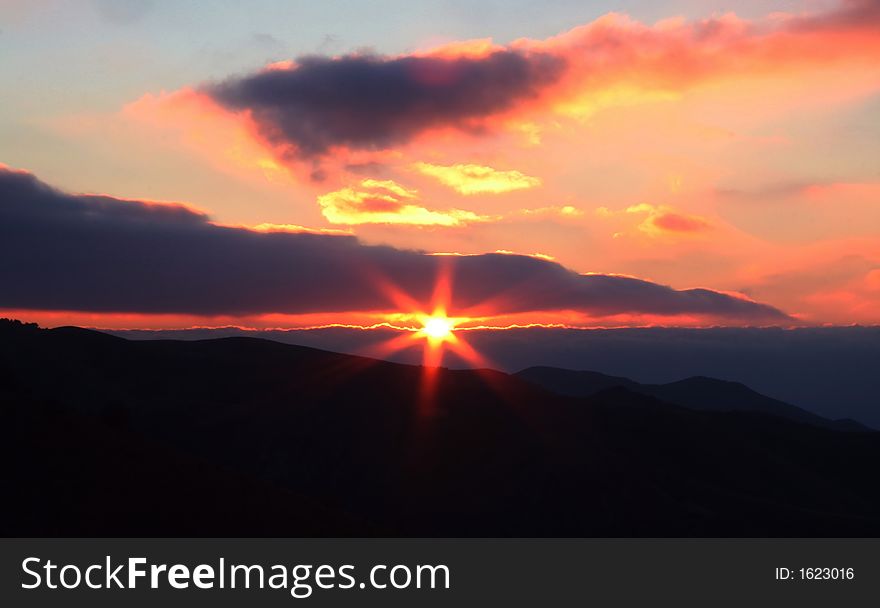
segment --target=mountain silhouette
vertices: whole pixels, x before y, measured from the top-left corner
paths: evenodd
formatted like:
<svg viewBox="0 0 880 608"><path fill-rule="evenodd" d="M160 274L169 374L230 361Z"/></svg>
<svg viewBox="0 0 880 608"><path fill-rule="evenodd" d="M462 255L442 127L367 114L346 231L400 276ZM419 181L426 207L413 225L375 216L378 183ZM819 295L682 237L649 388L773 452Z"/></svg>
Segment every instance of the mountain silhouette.
<svg viewBox="0 0 880 608"><path fill-rule="evenodd" d="M633 392L654 397L668 403L697 410L728 412L739 411L759 412L813 425L843 431L866 431L871 429L852 419L830 420L798 407L761 394L741 383L697 376L665 384L643 384L627 378L607 375L592 371L578 371L542 366L535 366L516 372L516 376L560 394L579 397L589 397L609 388L621 387Z"/></svg>
<svg viewBox="0 0 880 608"><path fill-rule="evenodd" d="M759 412L699 411L680 407L620 386L585 397L562 396L518 377L488 370L432 370L433 391L425 392L425 369L246 337L197 341L132 341L78 328L43 329L9 321L0 323L0 396L4 449L8 451L0 525L5 536L663 536L876 536L880 531L880 489L874 481L876 462L880 461L880 432L842 432Z"/></svg>

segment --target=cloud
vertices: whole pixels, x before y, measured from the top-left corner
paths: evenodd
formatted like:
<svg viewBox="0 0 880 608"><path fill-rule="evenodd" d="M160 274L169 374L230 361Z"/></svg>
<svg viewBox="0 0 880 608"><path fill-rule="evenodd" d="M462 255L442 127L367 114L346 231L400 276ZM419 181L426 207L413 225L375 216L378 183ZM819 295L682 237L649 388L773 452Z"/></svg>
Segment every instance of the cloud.
<svg viewBox="0 0 880 608"><path fill-rule="evenodd" d="M665 233L691 234L703 232L712 228L710 223L702 217L680 213L665 206L657 206L644 203L626 208L626 212L634 214L647 214L646 218L639 226L639 230L650 235L655 236ZM609 212L603 207L604 211L600 211L600 216Z"/></svg>
<svg viewBox="0 0 880 608"><path fill-rule="evenodd" d="M553 261L555 258L551 255L538 252L530 253L532 254L524 253L519 253L509 250L499 249L494 252L498 254L513 255L523 255L544 260Z"/></svg>
<svg viewBox="0 0 880 608"><path fill-rule="evenodd" d="M696 216L685 215L673 212L662 212L651 217L650 220L652 226L657 229L672 232L698 232L709 229L710 225L704 220Z"/></svg>
<svg viewBox="0 0 880 608"><path fill-rule="evenodd" d="M356 187L347 187L319 196L318 202L326 219L334 224L356 225L361 224L402 224L428 226L456 226L491 219L471 212L457 209L445 211L430 210L418 204L419 199L417 190L408 189L392 180L381 180L365 179Z"/></svg>
<svg viewBox="0 0 880 608"><path fill-rule="evenodd" d="M313 234L328 234L345 235L352 234L352 230L346 229L322 228L312 228L294 224L261 223L252 227L252 230L259 232L279 232L300 234L304 233Z"/></svg>
<svg viewBox="0 0 880 608"><path fill-rule="evenodd" d="M488 193L497 194L512 191L533 188L539 186L542 181L538 178L529 176L515 170L502 171L491 167L473 164L455 164L450 166L436 165L423 162L414 163L413 168L425 175L435 178L441 183L464 195L483 194Z"/></svg>
<svg viewBox="0 0 880 608"><path fill-rule="evenodd" d="M793 311L799 319L809 322L851 324L857 321L877 324L878 318L878 289L880 285L880 244L874 239L860 249L855 242L846 247L843 243L826 243L819 247L801 247L787 261L784 256L770 256L755 268L757 275L751 280L750 291L779 300L786 300L789 293L796 293L800 296L791 306L803 307Z"/></svg>
<svg viewBox="0 0 880 608"><path fill-rule="evenodd" d="M840 198L855 199L861 198L873 200L880 194L880 181L866 181L854 182L826 180L789 180L768 183L752 189L722 188L715 189L715 193L726 198L751 202L772 202L799 197L803 199L824 199L839 200Z"/></svg>
<svg viewBox="0 0 880 608"><path fill-rule="evenodd" d="M429 128L453 127L468 130L480 130L484 118L508 110L521 101L535 97L540 90L560 77L564 60L547 54L506 49L489 51L485 56L428 56L416 55L393 57L354 54L336 58L316 56L301 57L293 63L204 87L205 92L228 110L250 113L265 138L282 149L284 156L308 158L324 155L334 148L385 149L407 141Z"/></svg>
<svg viewBox="0 0 880 608"><path fill-rule="evenodd" d="M257 138L287 164L352 164L349 155L397 151L417 138L439 131L481 135L509 128L526 134L533 143L540 141L541 129L561 116L584 119L603 109L678 99L701 87L752 80L736 89L758 97L777 86L797 88L802 81L818 91L826 88L828 68L855 69L863 76L844 71L853 90L876 90L878 85L873 67L880 56L878 5L875 0L850 0L827 12L799 15L776 13L764 19L745 20L729 14L702 20L669 19L648 26L622 15L610 14L546 40L521 39L504 46L485 40L458 42L428 51L392 56L357 53L331 57L312 55L275 63L257 72L199 86L197 94L252 126ZM353 164L376 160L366 156ZM314 176L323 177L327 171L318 169Z"/></svg>
<svg viewBox="0 0 880 608"><path fill-rule="evenodd" d="M10 309L227 315L394 310L394 305L382 285L391 282L420 302L429 302L440 269L449 268L455 289L449 310L465 310L491 301L494 312L507 313L548 310L571 310L597 315L640 313L660 315L688 314L749 323L787 322L790 318L771 306L705 289L679 290L630 277L579 274L549 261L526 256L495 254L449 257L362 243L353 236L259 231L213 224L207 216L186 206L117 199L105 196L67 194L51 188L28 173L2 169L0 179L0 307Z"/></svg>
<svg viewBox="0 0 880 608"><path fill-rule="evenodd" d="M537 208L527 208L519 210L518 214L525 217L544 216L554 216L566 218L573 218L581 216L585 213L582 210L572 205L563 205L561 206L548 206Z"/></svg>

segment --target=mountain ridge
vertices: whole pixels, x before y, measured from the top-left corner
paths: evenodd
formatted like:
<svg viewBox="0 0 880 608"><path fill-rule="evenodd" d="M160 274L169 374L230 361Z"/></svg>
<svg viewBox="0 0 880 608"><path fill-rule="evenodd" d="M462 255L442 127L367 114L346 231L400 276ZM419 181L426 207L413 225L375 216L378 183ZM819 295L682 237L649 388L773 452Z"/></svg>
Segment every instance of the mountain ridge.
<svg viewBox="0 0 880 608"><path fill-rule="evenodd" d="M431 372L433 391L425 392L426 369L258 340L208 340L200 342L108 340L91 331L24 329L0 325L0 411L6 423L0 431L14 468L0 520L5 535L71 535L294 536L665 536L871 536L880 534L880 489L872 482L874 465L880 458L880 433L843 433L754 412L712 412L691 410L620 388L585 398L562 396L502 372L438 369Z"/></svg>
<svg viewBox="0 0 880 608"><path fill-rule="evenodd" d="M560 394L578 397L589 397L603 390L619 386L638 393L651 396L672 404L693 409L711 411L756 411L826 428L853 432L874 430L852 419L829 419L804 409L759 393L740 382L724 380L700 375L662 384L641 383L625 377L608 375L588 370L572 370L547 366L533 366L515 373L514 375Z"/></svg>

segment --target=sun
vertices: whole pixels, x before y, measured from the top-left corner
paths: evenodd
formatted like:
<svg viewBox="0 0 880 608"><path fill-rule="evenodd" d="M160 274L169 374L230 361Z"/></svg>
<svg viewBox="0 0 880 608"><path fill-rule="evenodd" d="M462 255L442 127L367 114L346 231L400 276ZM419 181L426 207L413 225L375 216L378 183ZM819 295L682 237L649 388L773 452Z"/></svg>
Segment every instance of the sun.
<svg viewBox="0 0 880 608"><path fill-rule="evenodd" d="M418 332L426 337L431 341L436 342L444 342L452 340L453 336L453 332L456 324L455 320L442 315L435 314L431 316L427 316L422 319L422 327Z"/></svg>
<svg viewBox="0 0 880 608"><path fill-rule="evenodd" d="M476 369L489 369L495 367L467 341L466 335L478 319L463 315L447 316L453 301L452 292L451 262L443 258L439 264L432 294L428 302L419 302L385 277L377 276L377 284L399 312L389 314L397 325L388 325L399 330L400 334L386 340L373 349L370 354L375 359L387 359L396 352L420 344L423 350L418 402L418 411L425 416L434 413L436 396L442 375L441 371L445 353L455 355L453 361L463 361Z"/></svg>

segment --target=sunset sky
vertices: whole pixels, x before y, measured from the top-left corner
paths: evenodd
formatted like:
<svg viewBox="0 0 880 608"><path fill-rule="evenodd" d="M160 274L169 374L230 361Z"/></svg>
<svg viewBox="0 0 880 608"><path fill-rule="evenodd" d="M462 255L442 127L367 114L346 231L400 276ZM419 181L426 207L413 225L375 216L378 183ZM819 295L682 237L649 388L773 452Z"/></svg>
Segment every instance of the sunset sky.
<svg viewBox="0 0 880 608"><path fill-rule="evenodd" d="M522 0L202 3L170 1L0 0L0 281L0 314L51 325L163 328L198 326L297 327L330 324L410 326L442 302L445 314L479 326L777 325L880 324L880 0L538 2Z"/></svg>

